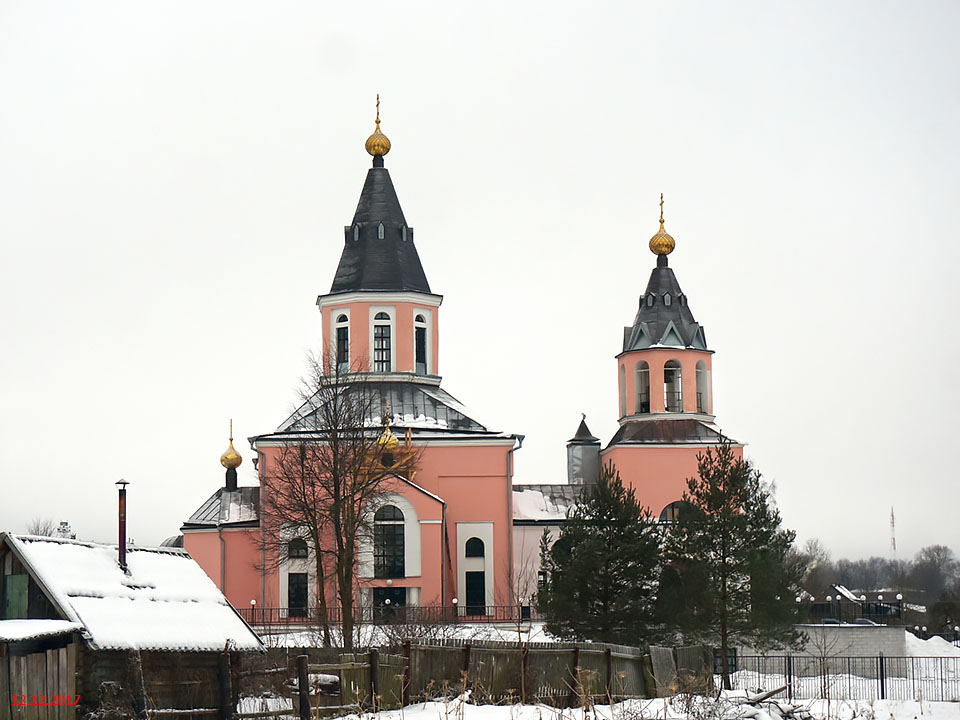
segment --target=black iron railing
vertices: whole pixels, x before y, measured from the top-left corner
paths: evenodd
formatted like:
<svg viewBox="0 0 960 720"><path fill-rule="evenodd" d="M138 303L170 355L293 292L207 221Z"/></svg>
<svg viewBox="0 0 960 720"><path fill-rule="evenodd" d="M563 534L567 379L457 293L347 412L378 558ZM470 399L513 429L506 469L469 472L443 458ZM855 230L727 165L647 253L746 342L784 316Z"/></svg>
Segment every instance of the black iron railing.
<svg viewBox="0 0 960 720"><path fill-rule="evenodd" d="M536 608L528 605L519 606L501 605L400 606L396 605L379 605L375 606L360 606L353 608L354 624L379 624L390 623L425 624L474 623L481 622L498 623L525 622L538 619ZM323 611L315 607L303 607L285 608L252 606L247 608L237 608L240 615L250 624L257 627L286 627L321 626L323 617L329 625L340 625L343 619L340 607L331 607Z"/></svg>
<svg viewBox="0 0 960 720"><path fill-rule="evenodd" d="M833 624L844 623L881 624L900 623L903 618L903 601L878 601L874 602L862 601L855 602L845 598L833 599L829 601L801 601L801 611L800 616L810 622L817 623Z"/></svg>

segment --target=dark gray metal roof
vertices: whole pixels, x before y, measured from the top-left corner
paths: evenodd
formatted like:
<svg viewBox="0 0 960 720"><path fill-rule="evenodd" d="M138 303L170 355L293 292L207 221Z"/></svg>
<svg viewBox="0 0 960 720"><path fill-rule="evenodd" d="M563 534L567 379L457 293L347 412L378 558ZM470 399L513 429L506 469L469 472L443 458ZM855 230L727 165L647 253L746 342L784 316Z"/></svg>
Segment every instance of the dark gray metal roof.
<svg viewBox="0 0 960 720"><path fill-rule="evenodd" d="M580 424L574 437L569 440L567 444L599 444L599 438L593 436L585 422L585 415Z"/></svg>
<svg viewBox="0 0 960 720"><path fill-rule="evenodd" d="M640 306L632 326L624 328L623 352L659 345L690 347L703 350L707 349L704 330L695 320L673 271L668 265L666 254L657 257L657 266L653 269L644 294L640 299Z"/></svg>
<svg viewBox="0 0 960 720"><path fill-rule="evenodd" d="M609 443L610 446L620 444L719 444L724 436L715 428L699 420L691 418L679 418L675 419L647 420L628 422L622 425Z"/></svg>
<svg viewBox="0 0 960 720"><path fill-rule="evenodd" d="M431 292L413 241L413 229L407 225L388 170L376 164L368 171L353 221L345 230L345 244L331 288L330 294L362 290Z"/></svg>
<svg viewBox="0 0 960 720"><path fill-rule="evenodd" d="M229 491L221 487L204 503L196 510L184 524L183 528L234 525L254 525L258 522L259 514L259 487L241 487L234 491Z"/></svg>
<svg viewBox="0 0 960 720"><path fill-rule="evenodd" d="M410 382L388 381L381 382L366 380L355 383L347 392L370 393L359 402L378 410L389 406L391 415L391 425L396 428L404 429L440 431L453 431L459 433L491 433L488 429L467 415L468 410L450 394L438 386ZM318 410L313 402L308 402L278 427L278 432L291 432L316 431L318 426L314 416ZM382 422L380 418L370 418L372 425L378 425ZM303 408L310 408L309 412Z"/></svg>

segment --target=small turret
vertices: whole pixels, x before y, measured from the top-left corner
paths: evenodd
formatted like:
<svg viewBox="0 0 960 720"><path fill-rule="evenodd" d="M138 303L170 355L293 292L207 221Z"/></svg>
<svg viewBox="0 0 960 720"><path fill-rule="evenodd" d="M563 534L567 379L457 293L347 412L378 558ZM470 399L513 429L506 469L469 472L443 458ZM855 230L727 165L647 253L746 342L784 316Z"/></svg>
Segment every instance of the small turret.
<svg viewBox="0 0 960 720"><path fill-rule="evenodd" d="M568 483L575 485L595 484L599 476L600 462L600 440L592 434L586 424L584 414L575 436L567 442L567 461Z"/></svg>

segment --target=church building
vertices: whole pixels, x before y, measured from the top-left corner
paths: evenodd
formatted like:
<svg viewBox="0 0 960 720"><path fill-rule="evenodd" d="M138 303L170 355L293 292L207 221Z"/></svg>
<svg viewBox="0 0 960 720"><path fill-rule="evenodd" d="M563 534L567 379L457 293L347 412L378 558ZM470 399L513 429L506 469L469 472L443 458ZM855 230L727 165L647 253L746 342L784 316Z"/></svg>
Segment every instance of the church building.
<svg viewBox="0 0 960 720"><path fill-rule="evenodd" d="M342 254L329 291L316 299L322 322L323 373L349 385L349 397L368 399L369 411L357 422L367 432L381 432L379 449L388 460L375 470L388 478L386 489L366 506L374 533L360 543L357 604L364 606L457 605L463 617L488 615L494 606L532 605L539 577L540 541L545 528L556 538L560 525L585 488L596 482L602 465L612 463L643 505L662 523L675 520L688 479L697 474L697 455L723 441L715 420L712 391L713 354L667 259L677 244L664 228L662 195L659 229L648 244L657 259L631 325L625 328L617 361L619 428L604 448L583 420L567 446L568 476L543 485L513 484L513 456L524 437L483 427L440 383L440 296L432 291L384 159L391 143L381 131L378 111L375 131L365 142L372 159L352 222L344 228ZM182 525L183 545L237 608L258 607L286 617L304 616L316 604L318 583L311 546L290 529L269 527L270 491L289 447L324 447L330 423L322 418L326 401L316 395L270 432L250 437L260 483L258 487L238 487L236 469L243 460L231 444L220 460L227 469L225 483ZM284 548L280 562L268 562L265 539L273 538ZM336 606L333 582L328 580L324 593L328 606Z"/></svg>
<svg viewBox="0 0 960 720"><path fill-rule="evenodd" d="M379 495L369 508L374 528L373 538L360 546L358 605L460 605L462 614L484 614L489 606L510 604L512 537L512 455L522 437L483 427L440 383L440 310L443 296L432 291L384 159L391 145L380 129L379 111L375 130L364 146L372 157L354 217L344 229L342 254L329 291L316 299L322 322L322 342L328 353L326 372L343 377L357 397L372 398L369 426L383 431L388 450L416 456L414 469L391 473L388 493ZM228 467L226 482L183 524L184 546L237 607L277 608L295 616L314 606L316 586L315 564L303 540L293 539L283 562L274 568L263 556L261 507L271 507L262 495L284 449L303 443L325 443L320 404L308 401L273 431L251 437L260 479L260 488L237 487L235 467L240 458L231 444L221 461ZM324 592L329 606L335 605L332 582Z"/></svg>

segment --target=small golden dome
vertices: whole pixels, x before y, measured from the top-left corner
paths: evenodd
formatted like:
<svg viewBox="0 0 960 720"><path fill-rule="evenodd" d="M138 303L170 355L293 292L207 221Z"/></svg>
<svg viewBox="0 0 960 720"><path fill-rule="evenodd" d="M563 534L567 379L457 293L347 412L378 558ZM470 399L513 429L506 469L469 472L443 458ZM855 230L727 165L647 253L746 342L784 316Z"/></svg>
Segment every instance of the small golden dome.
<svg viewBox="0 0 960 720"><path fill-rule="evenodd" d="M650 250L657 255L668 255L675 249L675 239L665 231L662 221L659 230L650 240L649 243Z"/></svg>
<svg viewBox="0 0 960 720"><path fill-rule="evenodd" d="M387 424L378 440L378 444L383 450L388 451L396 450L399 446L399 442Z"/></svg>
<svg viewBox="0 0 960 720"><path fill-rule="evenodd" d="M231 437L229 446L220 457L221 464L226 468L232 468L234 469L240 466L242 462L242 457L236 450L233 445Z"/></svg>
<svg viewBox="0 0 960 720"><path fill-rule="evenodd" d="M370 135L366 141L365 146L366 151L374 157L387 155L391 148L391 144L387 136L382 133L380 129L379 106L379 95L377 95L377 104L376 127L374 133Z"/></svg>
<svg viewBox="0 0 960 720"><path fill-rule="evenodd" d="M674 238L666 232L664 228L663 205L663 195L661 192L660 207L660 227L658 231L649 241L649 249L656 255L669 255L674 249L676 244Z"/></svg>

